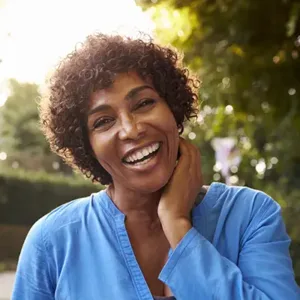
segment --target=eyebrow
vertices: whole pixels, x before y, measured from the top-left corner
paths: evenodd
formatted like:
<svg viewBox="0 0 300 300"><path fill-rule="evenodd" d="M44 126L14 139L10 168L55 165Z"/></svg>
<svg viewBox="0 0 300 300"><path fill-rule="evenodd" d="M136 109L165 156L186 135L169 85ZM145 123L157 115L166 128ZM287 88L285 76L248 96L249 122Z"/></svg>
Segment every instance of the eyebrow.
<svg viewBox="0 0 300 300"><path fill-rule="evenodd" d="M124 98L126 100L130 100L132 99L138 94L142 91L146 89L150 89L154 91L153 87L152 87L149 85L144 85L133 88L129 91ZM102 104L104 105L100 105L88 111L87 116L89 116L97 112L105 110L109 108L110 106L106 104Z"/></svg>
<svg viewBox="0 0 300 300"><path fill-rule="evenodd" d="M138 93L146 89L148 89L155 90L149 85L144 85L136 87L129 91L125 97L126 100L130 100L135 97Z"/></svg>

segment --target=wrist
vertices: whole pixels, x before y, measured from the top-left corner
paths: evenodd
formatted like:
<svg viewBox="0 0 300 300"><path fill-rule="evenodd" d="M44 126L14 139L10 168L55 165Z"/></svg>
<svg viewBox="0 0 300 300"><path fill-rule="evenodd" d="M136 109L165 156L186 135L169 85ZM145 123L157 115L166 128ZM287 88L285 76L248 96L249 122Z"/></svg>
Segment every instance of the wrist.
<svg viewBox="0 0 300 300"><path fill-rule="evenodd" d="M170 208L166 208L162 209L161 206L158 210L158 216L162 224L163 223L171 223L178 222L180 223L186 221L190 221L191 214L182 213L182 211L177 211L173 212Z"/></svg>
<svg viewBox="0 0 300 300"><path fill-rule="evenodd" d="M180 226L178 227L185 226L188 224L191 224L191 221L189 216L180 216L168 214L162 214L164 215L159 215L159 218L161 223L163 227L175 227Z"/></svg>
<svg viewBox="0 0 300 300"><path fill-rule="evenodd" d="M168 240L172 249L175 249L178 244L181 240L192 227L192 226L191 222L189 218L182 217L178 218L168 217L169 218L161 219L161 221L162 227L166 237Z"/></svg>

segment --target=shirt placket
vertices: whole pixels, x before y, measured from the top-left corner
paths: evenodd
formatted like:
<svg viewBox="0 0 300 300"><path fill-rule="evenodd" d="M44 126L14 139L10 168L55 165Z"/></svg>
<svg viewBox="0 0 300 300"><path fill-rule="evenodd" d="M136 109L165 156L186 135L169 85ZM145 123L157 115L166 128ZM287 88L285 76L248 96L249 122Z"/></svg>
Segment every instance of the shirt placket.
<svg viewBox="0 0 300 300"><path fill-rule="evenodd" d="M122 251L129 271L139 300L153 300L153 298L145 279L141 270L139 266L129 239L125 225L125 216L119 216L115 219L117 232Z"/></svg>

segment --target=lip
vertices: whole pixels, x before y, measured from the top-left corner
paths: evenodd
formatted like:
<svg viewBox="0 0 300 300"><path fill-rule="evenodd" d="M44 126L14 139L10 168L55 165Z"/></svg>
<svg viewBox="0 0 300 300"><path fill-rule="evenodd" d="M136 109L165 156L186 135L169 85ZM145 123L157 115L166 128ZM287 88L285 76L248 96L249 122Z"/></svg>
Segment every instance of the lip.
<svg viewBox="0 0 300 300"><path fill-rule="evenodd" d="M150 158L150 159L147 163L138 165L130 164L123 162L123 165L127 167L129 169L133 171L145 172L149 172L150 171L158 165L161 157L162 155L162 143L160 143L160 147L158 151L155 156ZM148 144L149 145L152 143Z"/></svg>
<svg viewBox="0 0 300 300"><path fill-rule="evenodd" d="M122 161L124 164L125 162L125 158L137 151L144 148L156 143L159 143L161 147L161 142L157 141L153 141L151 142L150 142L140 146L134 147L127 151L126 152L123 156Z"/></svg>

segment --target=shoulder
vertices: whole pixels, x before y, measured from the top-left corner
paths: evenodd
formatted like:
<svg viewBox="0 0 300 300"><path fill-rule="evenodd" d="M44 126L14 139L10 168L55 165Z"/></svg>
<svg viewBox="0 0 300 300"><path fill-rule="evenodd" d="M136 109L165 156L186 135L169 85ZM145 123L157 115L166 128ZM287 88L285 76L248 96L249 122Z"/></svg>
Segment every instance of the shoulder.
<svg viewBox="0 0 300 300"><path fill-rule="evenodd" d="M275 201L268 195L262 191L243 186L230 186L220 183L212 183L207 189L207 195L211 194L210 195L209 200L207 204L211 207L222 206L237 206L242 208L244 207L248 209L257 209L260 207L264 207L266 208L270 206L279 207L278 203Z"/></svg>
<svg viewBox="0 0 300 300"><path fill-rule="evenodd" d="M209 187L203 201L207 211L212 211L216 214L225 217L229 216L234 219L239 220L243 223L248 223L252 221L258 222L270 215L274 213L280 215L281 211L280 205L268 195L262 191L247 187L235 186L230 186L219 183L212 183Z"/></svg>
<svg viewBox="0 0 300 300"><path fill-rule="evenodd" d="M272 236L274 229L277 233L277 238L286 239L286 232L284 223L282 218L280 205L268 195L264 192L246 187L233 186L229 186L219 183L213 183L210 186L201 204L196 207L193 212L194 223L197 228L201 228L201 232L211 240L222 233L226 238L236 239L237 245L242 245L262 229L265 237L268 233Z"/></svg>
<svg viewBox="0 0 300 300"><path fill-rule="evenodd" d="M87 212L92 205L93 199L95 194L90 194L92 195L86 197L73 200L58 207L53 210L44 216L34 223L29 232L26 238L27 243L30 242L39 245L47 245L49 239L62 229L66 230L70 229L70 230L78 225L83 221L87 214Z"/></svg>

